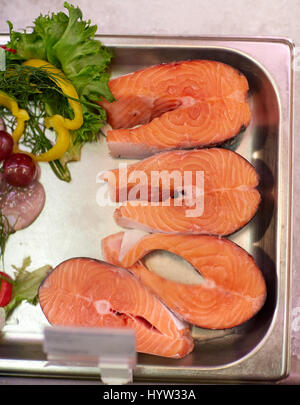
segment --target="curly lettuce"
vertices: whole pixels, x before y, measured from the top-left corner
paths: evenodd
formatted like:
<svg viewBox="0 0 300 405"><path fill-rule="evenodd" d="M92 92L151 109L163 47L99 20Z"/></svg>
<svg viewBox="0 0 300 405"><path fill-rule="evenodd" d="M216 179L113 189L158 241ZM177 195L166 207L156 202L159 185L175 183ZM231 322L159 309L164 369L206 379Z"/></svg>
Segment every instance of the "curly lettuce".
<svg viewBox="0 0 300 405"><path fill-rule="evenodd" d="M15 271L15 275L13 279L13 285L12 296L11 300L7 306L3 307L4 313L0 314L0 322L4 327L5 320L10 316L14 309L20 305L24 301L25 301L35 306L38 302L38 290L41 283L52 269L51 265L46 265L36 270L32 271L27 270L31 263L30 257L28 257L23 260L23 263L21 267L13 266Z"/></svg>
<svg viewBox="0 0 300 405"><path fill-rule="evenodd" d="M83 127L72 133L73 140L67 155L64 159L64 164L73 158L78 160L79 145L96 140L102 126L106 124L106 111L95 102L103 98L111 102L115 100L108 86L110 75L109 69L113 54L112 50L104 46L95 37L97 26L91 24L90 20L84 22L81 10L65 1L64 6L68 10L68 15L63 12L54 13L38 16L34 21L31 32L17 32L13 30L13 25L9 21L10 33L10 41L9 46L17 50L16 55L9 55L17 60L26 60L35 58L45 60L62 70L75 87L82 103L84 120Z"/></svg>

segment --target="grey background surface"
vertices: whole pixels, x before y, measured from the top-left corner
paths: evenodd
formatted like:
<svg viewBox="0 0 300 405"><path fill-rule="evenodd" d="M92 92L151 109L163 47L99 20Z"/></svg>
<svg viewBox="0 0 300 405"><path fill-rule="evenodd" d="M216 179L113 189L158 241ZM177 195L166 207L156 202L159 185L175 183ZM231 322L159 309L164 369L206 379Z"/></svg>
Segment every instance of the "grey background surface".
<svg viewBox="0 0 300 405"><path fill-rule="evenodd" d="M295 114L294 125L294 179L293 250L293 275L300 280L300 240L298 233L300 222L300 161L298 157L300 153L300 111L299 107L300 79L300 0L184 0L76 0L69 2L80 7L83 12L84 19L91 19L93 24L97 24L99 33L106 34L155 34L208 36L212 35L241 36L268 36L285 37L291 39L295 45L295 95L294 110ZM38 0L0 0L0 33L8 33L7 19L12 21L16 30L30 26L34 18L41 13L54 12L63 9L63 0L42 1ZM300 306L300 285L293 284L293 306ZM293 372L300 375L299 361L293 358L292 364ZM0 378L0 384L9 382Z"/></svg>

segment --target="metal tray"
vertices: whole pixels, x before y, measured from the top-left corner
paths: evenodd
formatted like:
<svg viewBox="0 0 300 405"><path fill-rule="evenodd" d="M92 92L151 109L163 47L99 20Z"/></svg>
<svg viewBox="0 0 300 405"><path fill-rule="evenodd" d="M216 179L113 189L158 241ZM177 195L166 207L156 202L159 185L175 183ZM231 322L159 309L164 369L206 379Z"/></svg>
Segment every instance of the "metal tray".
<svg viewBox="0 0 300 405"><path fill-rule="evenodd" d="M255 258L267 281L268 297L263 309L252 319L241 326L225 331L211 331L194 328L195 346L193 353L181 360L172 360L154 356L139 354L137 367L134 372L134 381L219 382L275 381L288 375L290 367L290 334L289 317L291 286L291 225L293 76L292 65L293 45L288 39L276 38L227 38L107 36L99 36L100 41L116 50L112 68L112 76L128 73L146 66L177 60L206 58L225 62L242 71L247 77L250 87L249 101L252 109L252 122L239 140L236 150L254 165L261 178L262 203L257 214L245 228L230 237ZM97 174L102 170L119 166L119 160L110 159L103 136L98 145L87 145L83 152L81 162L71 164L72 182L68 185L56 179L47 165L43 165L41 180L45 187L47 196L45 208L40 216L30 227L11 236L6 251L6 269L12 264L20 265L24 257L31 255L33 269L45 264L56 265L65 259L80 255L101 258L100 242L103 237L120 229L114 222L112 216L114 207L99 207L95 201L99 186L96 181ZM42 327L47 324L40 308L24 303L16 310L10 324L5 327L0 344L0 375L45 376L94 379L99 377L99 370L95 367L69 367L49 365L42 347ZM8 40L4 34L0 39L3 44Z"/></svg>

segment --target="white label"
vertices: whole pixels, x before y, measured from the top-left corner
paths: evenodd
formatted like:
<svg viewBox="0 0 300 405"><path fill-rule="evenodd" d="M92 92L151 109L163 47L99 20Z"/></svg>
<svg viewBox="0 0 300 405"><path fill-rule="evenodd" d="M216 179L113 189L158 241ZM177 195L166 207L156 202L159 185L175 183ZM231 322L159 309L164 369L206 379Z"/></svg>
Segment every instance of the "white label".
<svg viewBox="0 0 300 405"><path fill-rule="evenodd" d="M52 327L45 327L44 332L44 351L47 353L48 361L53 364L70 364L78 366L98 366L101 374L105 375L107 381L109 378L110 370L112 370L112 382L116 373L119 368L121 374L132 375L132 370L136 364L136 347L135 334L134 330L129 329L109 328L98 328L68 327L54 326Z"/></svg>

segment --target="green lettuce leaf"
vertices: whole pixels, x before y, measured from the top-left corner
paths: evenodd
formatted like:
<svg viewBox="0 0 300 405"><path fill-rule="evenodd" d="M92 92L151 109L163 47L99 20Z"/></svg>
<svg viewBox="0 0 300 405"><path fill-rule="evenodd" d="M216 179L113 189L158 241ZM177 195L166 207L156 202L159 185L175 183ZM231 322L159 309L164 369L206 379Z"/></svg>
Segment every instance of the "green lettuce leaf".
<svg viewBox="0 0 300 405"><path fill-rule="evenodd" d="M80 95L92 100L98 100L103 97L112 102L114 98L108 86L109 75L108 70L109 65L113 56L112 50L102 45L102 43L94 38L97 30L97 25L90 25L90 20L86 21L82 20L82 13L80 9L65 2L64 7L69 11L69 18L65 13L61 12L49 15L41 15L35 19L32 33L21 33L13 31L12 23L8 22L10 29L10 41L9 46L17 50L18 57L27 60L33 58L45 59L50 63L61 69L73 84Z"/></svg>
<svg viewBox="0 0 300 405"><path fill-rule="evenodd" d="M26 301L34 305L38 304L38 290L41 283L49 272L52 270L52 266L46 265L34 271L28 271L27 268L31 263L30 258L24 259L22 267L18 268L14 266L16 273L14 278L12 294L12 298L9 304L3 308L5 309L6 317L8 317L14 309L24 301Z"/></svg>
<svg viewBox="0 0 300 405"><path fill-rule="evenodd" d="M51 17L48 15L42 16L41 14L34 22L34 32L40 39L43 43L43 47L45 54L44 58L48 60L48 62L58 67L61 67L61 63L57 57L53 48L56 43L62 36L67 26L68 22L68 18L62 11L57 14L53 13Z"/></svg>
<svg viewBox="0 0 300 405"><path fill-rule="evenodd" d="M84 96L88 99L93 100L98 100L103 97L112 102L114 99L108 87L109 74L107 72L107 68L111 61L113 55L110 49L102 46L101 42L94 39L97 29L96 25L91 26L90 21L86 22L82 20L82 14L80 9L72 6L65 2L64 5L69 11L69 19L68 24L63 34L53 47L53 51L60 62L62 70L75 86L80 96Z"/></svg>
<svg viewBox="0 0 300 405"><path fill-rule="evenodd" d="M18 61L22 61L34 58L39 59L46 59L46 54L42 39L35 32L29 33L20 33L13 30L13 25L9 20L8 22L10 34L10 41L8 44L9 47L14 49L18 52L16 54L8 52L6 55L7 62Z"/></svg>
<svg viewBox="0 0 300 405"><path fill-rule="evenodd" d="M33 58L43 59L61 69L77 90L79 97L83 104L85 121L82 128L74 132L74 140L73 145L80 143L91 142L96 139L101 127L106 123L106 111L94 103L104 98L110 102L115 100L109 88L108 83L110 76L109 68L113 54L112 50L104 46L95 37L97 26L83 20L81 10L65 1L64 6L68 12L68 16L63 12L41 15L35 19L32 32L28 33L26 31L22 33L14 32L12 24L8 21L10 28L10 41L9 46L17 50L17 58L25 60ZM78 144L74 155L78 156Z"/></svg>

